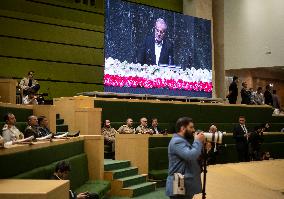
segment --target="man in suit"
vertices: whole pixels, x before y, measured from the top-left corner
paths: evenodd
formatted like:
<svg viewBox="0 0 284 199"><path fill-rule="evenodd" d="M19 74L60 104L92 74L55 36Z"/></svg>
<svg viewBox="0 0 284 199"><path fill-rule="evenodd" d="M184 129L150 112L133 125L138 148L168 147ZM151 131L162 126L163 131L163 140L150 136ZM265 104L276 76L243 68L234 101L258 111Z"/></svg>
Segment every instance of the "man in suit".
<svg viewBox="0 0 284 199"><path fill-rule="evenodd" d="M169 174L167 178L166 189L166 195L172 199L191 199L196 194L201 193L202 188L201 181L201 171L200 166L198 160L200 156L203 147L203 143L205 139L203 133L199 133L194 135L194 125L192 119L187 117L183 117L178 119L176 123L176 127L178 132L174 134L169 144L168 150L169 164ZM184 175L185 195L183 196L173 194L173 182L175 173L180 173ZM191 145L188 140L194 137L194 141Z"/></svg>
<svg viewBox="0 0 284 199"><path fill-rule="evenodd" d="M250 104L251 102L251 93L247 88L247 84L248 83L244 82L242 84L243 87L241 91L241 95L242 99L241 104Z"/></svg>
<svg viewBox="0 0 284 199"><path fill-rule="evenodd" d="M233 82L230 84L229 89L229 94L227 96L228 99L230 104L236 104L237 99L238 95L238 87L237 85L238 81L238 77L234 76L233 78Z"/></svg>
<svg viewBox="0 0 284 199"><path fill-rule="evenodd" d="M237 124L234 128L233 132L233 136L236 141L236 147L238 155L239 161L242 162L249 161L248 150L248 143L250 134L248 129L246 126L246 121L244 116L240 116L239 119L239 124Z"/></svg>
<svg viewBox="0 0 284 199"><path fill-rule="evenodd" d="M172 65L174 64L173 57L173 47L171 42L166 39L166 35L167 25L165 21L160 18L156 20L156 21L154 29L154 35L147 36L144 41L142 46L138 52L138 55L137 62L143 65L145 64L150 65L159 65L163 64L168 65Z"/></svg>
<svg viewBox="0 0 284 199"><path fill-rule="evenodd" d="M152 124L150 128L153 132L154 134L158 134L162 133L162 131L158 125L158 119L157 118L153 118L152 120Z"/></svg>

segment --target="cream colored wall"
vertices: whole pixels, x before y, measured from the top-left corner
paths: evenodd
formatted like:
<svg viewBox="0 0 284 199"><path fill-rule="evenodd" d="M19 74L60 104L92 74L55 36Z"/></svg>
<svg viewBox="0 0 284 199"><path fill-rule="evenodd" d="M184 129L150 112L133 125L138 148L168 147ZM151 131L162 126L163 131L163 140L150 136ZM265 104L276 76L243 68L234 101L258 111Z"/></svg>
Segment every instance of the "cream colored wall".
<svg viewBox="0 0 284 199"><path fill-rule="evenodd" d="M225 69L235 69L244 68L263 67L280 66L284 66L284 39L283 35L284 29L284 0L224 0L224 35Z"/></svg>

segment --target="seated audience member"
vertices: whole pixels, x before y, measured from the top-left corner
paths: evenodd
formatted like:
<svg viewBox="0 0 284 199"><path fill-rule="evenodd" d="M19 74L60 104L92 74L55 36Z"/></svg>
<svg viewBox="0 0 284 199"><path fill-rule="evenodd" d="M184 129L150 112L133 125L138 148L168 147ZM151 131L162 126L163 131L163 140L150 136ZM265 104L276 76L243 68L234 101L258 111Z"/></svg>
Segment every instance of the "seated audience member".
<svg viewBox="0 0 284 199"><path fill-rule="evenodd" d="M38 118L38 122L39 128L38 128L42 136L46 136L50 134L52 134L52 133L48 127L49 123L48 124L48 119L44 116L39 116Z"/></svg>
<svg viewBox="0 0 284 199"><path fill-rule="evenodd" d="M262 87L258 87L257 91L253 93L252 97L253 99L253 104L259 105L263 105L264 103L264 97L262 91Z"/></svg>
<svg viewBox="0 0 284 199"><path fill-rule="evenodd" d="M4 142L8 142L12 141L14 143L19 140L24 138L24 134L18 130L19 129L15 126L16 122L16 119L13 113L7 113L4 117L5 125L4 125L2 130L2 134L4 141Z"/></svg>
<svg viewBox="0 0 284 199"><path fill-rule="evenodd" d="M23 104L30 105L37 105L38 103L37 98L34 91L30 91L28 95L26 95L23 99Z"/></svg>
<svg viewBox="0 0 284 199"><path fill-rule="evenodd" d="M273 107L273 108L278 109L280 109L281 105L280 107L280 102L279 97L276 92L276 90L273 90L272 97L273 101L273 105L272 103Z"/></svg>
<svg viewBox="0 0 284 199"><path fill-rule="evenodd" d="M263 141L263 134L265 127L260 126L256 126L258 127L255 127L254 132L252 132L249 138L249 150L250 160L252 160L256 161L261 160L261 144Z"/></svg>
<svg viewBox="0 0 284 199"><path fill-rule="evenodd" d="M114 153L115 149L115 136L117 132L115 129L111 127L111 124L110 120L105 120L102 130L101 134L104 136L105 143L112 146L112 150Z"/></svg>
<svg viewBox="0 0 284 199"><path fill-rule="evenodd" d="M135 128L133 126L133 122L132 118L128 118L126 121L126 124L121 126L117 131L119 134L134 134L135 132Z"/></svg>
<svg viewBox="0 0 284 199"><path fill-rule="evenodd" d="M55 180L68 180L69 174L71 170L70 164L68 162L62 161L58 163L57 163L55 168L55 172L53 174L50 179ZM72 199L83 199L88 198L93 199L97 199L99 198L97 194L91 194L87 192L81 193L76 193L71 190L69 190L69 198Z"/></svg>
<svg viewBox="0 0 284 199"><path fill-rule="evenodd" d="M150 129L152 130L154 134L158 134L162 133L162 132L159 126L158 125L158 119L157 118L153 118L152 121L152 125Z"/></svg>
<svg viewBox="0 0 284 199"><path fill-rule="evenodd" d="M250 92L247 88L247 84L248 83L244 82L242 84L243 87L241 91L241 97L242 99L241 104L250 104L251 101Z"/></svg>
<svg viewBox="0 0 284 199"><path fill-rule="evenodd" d="M273 98L272 97L271 86L269 85L266 86L266 91L264 93L265 104L270 105L272 106L273 104Z"/></svg>
<svg viewBox="0 0 284 199"><path fill-rule="evenodd" d="M153 130L151 130L151 129L147 127L147 118L144 117L140 119L140 125L136 128L136 132L134 133L139 134L153 134Z"/></svg>
<svg viewBox="0 0 284 199"><path fill-rule="evenodd" d="M39 131L38 120L37 116L32 115L28 117L28 125L25 130L24 134L25 138L32 136L34 136L36 138L45 136Z"/></svg>
<svg viewBox="0 0 284 199"><path fill-rule="evenodd" d="M36 93L40 88L40 86L36 80L34 78L34 71L29 71L28 74L28 76L23 78L20 82L19 86L20 86L23 91L24 96L25 95L28 95L31 90L32 90Z"/></svg>

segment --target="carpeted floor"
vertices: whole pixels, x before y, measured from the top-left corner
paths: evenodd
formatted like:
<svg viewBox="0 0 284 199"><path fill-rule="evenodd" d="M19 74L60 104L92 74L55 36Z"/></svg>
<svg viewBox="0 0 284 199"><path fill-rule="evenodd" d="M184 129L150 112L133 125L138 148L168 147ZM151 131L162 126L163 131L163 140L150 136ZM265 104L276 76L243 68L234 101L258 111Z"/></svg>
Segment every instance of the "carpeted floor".
<svg viewBox="0 0 284 199"><path fill-rule="evenodd" d="M207 189L207 199L242 199L246 198L253 199L284 199L284 160L272 160L270 161L253 162L245 163L228 164L211 166L208 168ZM153 192L134 198L137 199L168 199L165 195L165 188L160 188ZM127 199L124 197L111 197L111 199ZM194 199L201 199L201 194L200 194L196 196L195 195Z"/></svg>
<svg viewBox="0 0 284 199"><path fill-rule="evenodd" d="M167 199L169 198L165 196L165 188L159 188L154 192L153 192L140 196L133 198L136 199ZM111 199L130 199L127 197L111 197Z"/></svg>

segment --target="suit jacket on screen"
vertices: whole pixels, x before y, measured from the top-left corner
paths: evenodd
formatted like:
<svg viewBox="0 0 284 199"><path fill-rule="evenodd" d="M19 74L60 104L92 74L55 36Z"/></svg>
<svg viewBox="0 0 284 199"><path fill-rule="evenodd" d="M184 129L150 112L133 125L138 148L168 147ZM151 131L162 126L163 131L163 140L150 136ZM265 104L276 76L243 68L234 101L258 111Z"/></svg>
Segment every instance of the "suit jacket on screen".
<svg viewBox="0 0 284 199"><path fill-rule="evenodd" d="M152 65L156 65L155 46L155 40L154 35L150 36L147 36L144 41L142 46L138 51L138 53L137 62L143 65L143 64ZM172 65L174 64L173 57L173 47L171 43L166 39L164 39L163 42L159 60L159 65L162 64Z"/></svg>

